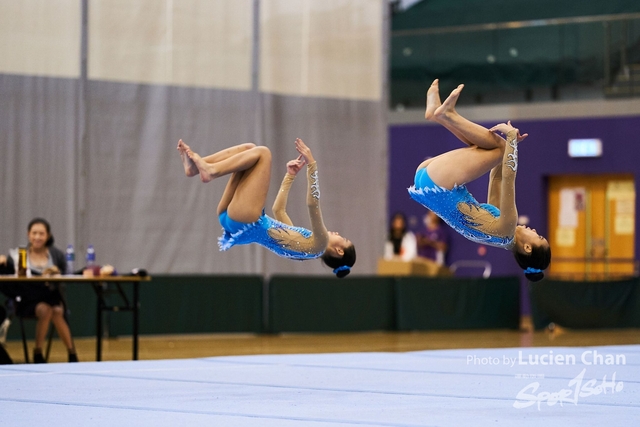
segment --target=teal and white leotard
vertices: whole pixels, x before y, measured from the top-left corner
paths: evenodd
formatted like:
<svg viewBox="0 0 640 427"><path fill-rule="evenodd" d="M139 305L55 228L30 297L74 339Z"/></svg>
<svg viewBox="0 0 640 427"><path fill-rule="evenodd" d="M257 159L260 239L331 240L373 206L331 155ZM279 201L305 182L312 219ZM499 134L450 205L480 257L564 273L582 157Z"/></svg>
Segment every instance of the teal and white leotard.
<svg viewBox="0 0 640 427"><path fill-rule="evenodd" d="M413 186L408 189L411 198L434 212L446 223L461 235L470 240L479 243L507 249L511 248L514 242L514 236L501 236L488 233L479 229L479 223L468 213L463 213L460 209L461 205L466 205L466 211L479 213L486 212L497 221L500 216L500 210L491 204L479 203L471 194L464 185L456 186L450 190L436 185L429 176L425 168L421 168L416 173Z"/></svg>
<svg viewBox="0 0 640 427"><path fill-rule="evenodd" d="M307 164L307 204L311 226L311 230L293 225L286 212L286 207L289 190L296 176L287 174L284 178L273 206L274 218L265 214L263 209L262 215L254 222L246 223L236 221L228 216L227 210L223 212L218 216L223 229L223 234L218 240L220 250L225 251L236 245L256 243L285 258L297 260L305 260L319 258L325 253L328 242L328 234L323 221L319 203L320 194L317 163Z"/></svg>
<svg viewBox="0 0 640 427"><path fill-rule="evenodd" d="M218 244L221 251L225 251L236 245L241 245L255 243L265 247L279 256L295 260L303 260L319 258L324 253L324 249L319 252L305 252L299 247L288 245L286 237L293 235L299 235L306 239L312 237L311 231L301 227L290 226L274 219L263 213L258 220L252 223L242 223L234 220L228 217L227 211L223 211L219 216L219 220L223 227L223 234L218 240Z"/></svg>

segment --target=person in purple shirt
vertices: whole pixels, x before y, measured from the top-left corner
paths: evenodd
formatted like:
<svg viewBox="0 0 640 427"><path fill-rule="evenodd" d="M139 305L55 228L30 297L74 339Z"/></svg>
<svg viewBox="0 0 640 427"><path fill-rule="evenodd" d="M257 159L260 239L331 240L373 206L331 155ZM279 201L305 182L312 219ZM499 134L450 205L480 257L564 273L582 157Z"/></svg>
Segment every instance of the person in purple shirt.
<svg viewBox="0 0 640 427"><path fill-rule="evenodd" d="M438 216L433 211L428 211L424 218L425 229L417 234L418 255L434 261L440 265L447 265L447 255L450 244L450 234L448 228Z"/></svg>

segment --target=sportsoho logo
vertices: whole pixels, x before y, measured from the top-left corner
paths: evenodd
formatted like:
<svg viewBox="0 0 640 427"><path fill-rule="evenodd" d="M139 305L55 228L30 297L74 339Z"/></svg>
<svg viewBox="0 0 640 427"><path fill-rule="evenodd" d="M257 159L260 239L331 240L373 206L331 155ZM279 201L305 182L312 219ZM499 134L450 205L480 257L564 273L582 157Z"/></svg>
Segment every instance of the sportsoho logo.
<svg viewBox="0 0 640 427"><path fill-rule="evenodd" d="M616 380L616 371L609 377L605 375L597 379L586 379L587 368L583 368L580 373L559 389L544 390L539 381L531 382L519 391L513 404L514 408L520 409L537 405L537 409L541 410L542 403L551 406L558 404L562 406L566 403L577 405L580 400L603 394L613 394L621 392L624 387L624 383ZM578 355L570 353L565 354L549 351L543 354L524 354L519 350L517 357L478 357L474 355L467 355L467 365L500 365L510 367L548 367L556 365L565 366L580 365L591 366L607 366L626 365L626 356L622 354L599 353L595 350L587 350ZM516 374L516 378L535 379L545 378L544 374Z"/></svg>
<svg viewBox="0 0 640 427"><path fill-rule="evenodd" d="M602 394L610 394L622 392L624 385L622 381L616 382L616 371L611 375L611 379L607 381L607 374L600 379L585 379L587 369L583 368L579 374L568 382L567 387L556 390L542 390L540 382L536 381L529 384L520 390L512 407L519 409L536 405L539 412L543 403L550 407L558 404L562 406L566 403L577 405L580 399L584 399ZM554 354L552 350L545 354L530 354L525 358L519 350L517 362L519 366L527 366L576 365L578 360L574 354L564 354L560 353ZM585 350L578 359L582 365L590 366L599 365L613 366L626 364L626 356L622 354L601 354L594 350Z"/></svg>
<svg viewBox="0 0 640 427"><path fill-rule="evenodd" d="M540 383L536 381L529 384L519 391L512 406L518 409L529 407L537 403L537 409L541 410L541 404L545 403L549 406L553 406L557 404L571 403L577 406L579 399L608 393L611 394L622 392L624 385L622 381L616 382L616 373L614 372L609 382L606 375L600 380L595 379L585 380L586 368L584 368L577 376L569 381L566 388L554 391L540 390Z"/></svg>

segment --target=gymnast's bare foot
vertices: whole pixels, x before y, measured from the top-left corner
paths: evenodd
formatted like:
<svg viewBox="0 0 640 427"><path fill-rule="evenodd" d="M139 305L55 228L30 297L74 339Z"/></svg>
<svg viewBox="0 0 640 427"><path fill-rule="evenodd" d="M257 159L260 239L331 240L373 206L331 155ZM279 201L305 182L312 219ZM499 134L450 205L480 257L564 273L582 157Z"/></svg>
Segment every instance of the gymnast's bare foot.
<svg viewBox="0 0 640 427"><path fill-rule="evenodd" d="M449 116L457 113L455 110L455 105L464 86L462 83L457 88L453 90L449 96L434 112L434 120L437 121L441 119L445 119Z"/></svg>
<svg viewBox="0 0 640 427"><path fill-rule="evenodd" d="M439 93L439 83L438 79L435 79L428 90L427 95L427 99L425 115L425 119L430 120L434 119L434 112L441 104Z"/></svg>
<svg viewBox="0 0 640 427"><path fill-rule="evenodd" d="M189 157L186 152L190 148L180 139L178 143L177 150L179 151L182 161L184 167L185 173L187 177L191 177L196 175L199 173L198 169L193 161Z"/></svg>
<svg viewBox="0 0 640 427"><path fill-rule="evenodd" d="M187 155L193 162L196 166L199 172L201 181L204 183L210 182L213 178L211 173L209 170L209 165L206 161L201 158L201 156L194 152L188 147L185 151Z"/></svg>

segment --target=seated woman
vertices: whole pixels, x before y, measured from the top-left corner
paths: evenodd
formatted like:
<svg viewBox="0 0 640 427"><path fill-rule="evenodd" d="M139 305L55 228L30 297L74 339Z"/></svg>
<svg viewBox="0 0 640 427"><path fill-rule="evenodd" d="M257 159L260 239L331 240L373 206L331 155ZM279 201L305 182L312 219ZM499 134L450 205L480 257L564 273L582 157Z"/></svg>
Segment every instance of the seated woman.
<svg viewBox="0 0 640 427"><path fill-rule="evenodd" d="M518 216L515 200L515 181L518 164L518 144L529 135L521 133L509 123L502 123L487 129L460 116L455 109L455 104L463 88L460 84L442 104L440 100L437 78L428 90L425 118L443 125L468 147L450 151L424 161L417 168L414 185L408 190L413 199L434 212L456 231L472 241L510 250L529 281L538 281L544 277L543 271L550 264L551 254L549 243L533 229L516 224ZM488 203L480 204L467 190L464 184L478 178L490 171Z"/></svg>
<svg viewBox="0 0 640 427"><path fill-rule="evenodd" d="M37 321L35 334L34 363L46 363L42 353L42 347L51 322L53 324L60 338L68 350L68 362L77 362L78 360L69 327L64 317L64 308L61 295L58 287L44 283L30 283L21 285L15 292L19 293L19 298L14 298L17 304L15 313L19 316L37 317ZM28 227L27 267L33 275L54 274L65 274L66 270L65 254L53 245L54 240L50 230L50 225L45 219L36 218L31 220ZM0 255L0 265L5 266L7 271L14 271L17 261L11 256Z"/></svg>
<svg viewBox="0 0 640 427"><path fill-rule="evenodd" d="M264 214L264 208L269 187L271 170L271 153L268 148L249 143L232 147L202 158L180 139L177 147L182 159L185 173L188 177L199 175L203 183L226 175L231 175L218 206L217 212L224 234L219 239L220 250L225 251L236 245L256 243L285 258L300 260L321 258L339 278L346 277L356 260L355 247L350 241L337 233L326 231L320 208L320 195L317 164L310 150L301 139L296 139L295 147L299 154L298 158L287 163L287 171L273 206L275 219ZM286 206L289 190L297 174L306 163L307 167L308 188L307 195L307 205L312 226L310 230L294 226L286 211Z"/></svg>
<svg viewBox="0 0 640 427"><path fill-rule="evenodd" d="M403 212L398 212L392 217L388 237L385 245L384 258L388 260L395 258L399 258L403 261L412 261L417 255L417 245L415 233L407 229L407 222L406 217Z"/></svg>

